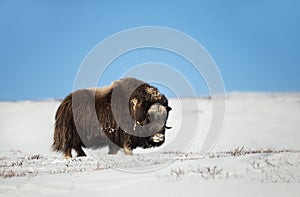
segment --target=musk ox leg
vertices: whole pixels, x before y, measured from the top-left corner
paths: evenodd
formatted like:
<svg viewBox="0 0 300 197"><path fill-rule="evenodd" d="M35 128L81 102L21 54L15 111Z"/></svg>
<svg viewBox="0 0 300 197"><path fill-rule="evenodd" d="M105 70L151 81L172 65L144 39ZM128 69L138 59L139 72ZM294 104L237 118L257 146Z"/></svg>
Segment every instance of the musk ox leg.
<svg viewBox="0 0 300 197"><path fill-rule="evenodd" d="M117 154L117 153L120 149L120 147L114 144L109 144L109 150L108 154Z"/></svg>
<svg viewBox="0 0 300 197"><path fill-rule="evenodd" d="M133 155L132 148L128 145L124 145L124 147L123 148L126 155Z"/></svg>
<svg viewBox="0 0 300 197"><path fill-rule="evenodd" d="M69 159L73 158L72 157L72 152L71 154L72 148L67 148L64 152L64 158Z"/></svg>
<svg viewBox="0 0 300 197"><path fill-rule="evenodd" d="M86 155L84 151L83 151L81 146L77 147L76 146L75 150L77 154L77 157L87 156Z"/></svg>

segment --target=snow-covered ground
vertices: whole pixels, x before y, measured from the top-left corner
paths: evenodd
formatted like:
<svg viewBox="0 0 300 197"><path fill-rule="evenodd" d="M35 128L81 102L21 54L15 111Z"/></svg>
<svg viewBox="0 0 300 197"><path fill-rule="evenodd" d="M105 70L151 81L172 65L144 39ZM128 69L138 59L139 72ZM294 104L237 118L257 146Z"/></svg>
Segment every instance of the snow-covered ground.
<svg viewBox="0 0 300 197"><path fill-rule="evenodd" d="M198 99L200 109L196 109L190 104L196 101L192 99L171 100L170 104L173 108L167 125L174 127L167 134L167 141L163 147L149 150L136 149L133 156L126 156L121 152L113 156L106 154L107 149L95 150L86 149L87 157L64 160L61 154L52 152L50 148L53 136L54 115L60 101L51 100L45 101L0 102L0 196L60 196L68 194L78 196L94 194L100 196L199 196L300 196L300 94L287 94L231 93L226 100L226 116L222 131L217 143L209 154L203 155L199 153L212 118L212 102L208 99ZM168 144L182 142L175 136L180 132L187 132L199 120L199 125L196 136L187 150L179 150L168 148ZM183 113L187 117L188 122L179 122Z"/></svg>

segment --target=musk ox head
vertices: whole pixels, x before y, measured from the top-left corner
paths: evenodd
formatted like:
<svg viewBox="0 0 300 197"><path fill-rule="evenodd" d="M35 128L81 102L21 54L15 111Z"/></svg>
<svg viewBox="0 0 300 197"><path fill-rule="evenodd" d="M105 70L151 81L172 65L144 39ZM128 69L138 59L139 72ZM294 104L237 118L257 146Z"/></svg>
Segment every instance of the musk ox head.
<svg viewBox="0 0 300 197"><path fill-rule="evenodd" d="M61 151L65 153L65 157L71 157L71 150L75 149L78 156L86 156L81 147L92 148L99 148L109 146L109 154L116 154L119 149L124 149L126 154L132 154L132 150L137 147L147 148L159 146L165 142L165 129L171 128L166 126L169 113L171 109L168 105L168 101L166 97L158 91L158 89L142 81L132 78L126 78L116 81L111 85L103 88L85 89L74 92L66 97L58 108L55 118L55 123L54 142L52 146L55 151Z"/></svg>
<svg viewBox="0 0 300 197"><path fill-rule="evenodd" d="M160 101L164 100L162 104L155 99L147 99L139 101L135 98L131 99L132 107L131 105L132 110L132 114L131 116L135 122L133 130L133 135L139 135L139 137L146 137L147 139L145 145L142 147L149 147L160 146L165 140L165 129L170 129L170 127L166 126L167 121L169 112L172 109L166 105L165 100L161 95L158 99Z"/></svg>
<svg viewBox="0 0 300 197"><path fill-rule="evenodd" d="M150 141L156 143L164 141L164 133L166 128L171 128L166 126L167 121L169 112L172 108L168 106L168 101L166 97L159 92L158 89L144 82L131 78L127 78L116 82L112 94L112 111L115 118L118 123L123 130L132 135L140 137L148 137ZM119 106L123 106L123 110L119 110Z"/></svg>

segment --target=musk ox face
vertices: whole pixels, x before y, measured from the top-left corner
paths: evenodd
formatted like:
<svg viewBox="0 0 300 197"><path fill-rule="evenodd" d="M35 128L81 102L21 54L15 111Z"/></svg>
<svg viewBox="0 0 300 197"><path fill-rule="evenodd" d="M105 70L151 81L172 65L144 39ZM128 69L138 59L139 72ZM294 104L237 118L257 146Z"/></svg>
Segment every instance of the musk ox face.
<svg viewBox="0 0 300 197"><path fill-rule="evenodd" d="M109 147L109 154L115 154L122 148L126 154L132 154L132 150L138 147L147 148L161 146L165 140L165 130L171 128L166 126L169 113L171 109L168 105L168 101L166 97L158 91L158 89L142 81L132 78L126 78L115 82L108 87L79 90L67 96L63 101L56 112L53 150L64 152L65 157L71 157L71 150L75 149L77 156L86 156L81 147L92 148L101 148L107 146Z"/></svg>
<svg viewBox="0 0 300 197"><path fill-rule="evenodd" d="M130 101L132 113L133 113L132 118L136 119L139 123L144 124L148 123L149 119L148 118L150 117L147 116L149 112L148 111L153 104L158 100L162 102L161 106L165 106L167 101L165 97L159 93L157 89L153 87L148 87L144 85L141 87L137 88L136 92L132 95Z"/></svg>

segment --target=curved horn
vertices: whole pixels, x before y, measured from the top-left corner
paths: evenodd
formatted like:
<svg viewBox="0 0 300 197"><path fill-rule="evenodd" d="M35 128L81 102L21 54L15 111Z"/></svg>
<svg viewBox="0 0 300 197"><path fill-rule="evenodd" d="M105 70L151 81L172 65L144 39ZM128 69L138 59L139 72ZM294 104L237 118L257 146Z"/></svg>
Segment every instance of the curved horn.
<svg viewBox="0 0 300 197"><path fill-rule="evenodd" d="M150 107L148 111L148 115L150 120L151 128L151 132L156 132L161 130L165 127L166 119L167 121L168 112L166 108L162 105L158 103L155 103Z"/></svg>

